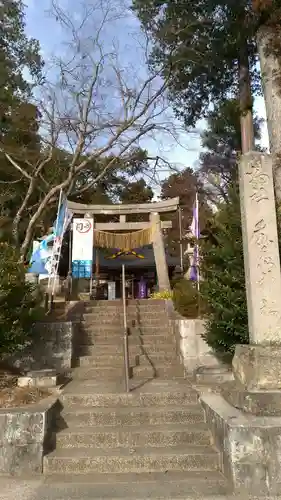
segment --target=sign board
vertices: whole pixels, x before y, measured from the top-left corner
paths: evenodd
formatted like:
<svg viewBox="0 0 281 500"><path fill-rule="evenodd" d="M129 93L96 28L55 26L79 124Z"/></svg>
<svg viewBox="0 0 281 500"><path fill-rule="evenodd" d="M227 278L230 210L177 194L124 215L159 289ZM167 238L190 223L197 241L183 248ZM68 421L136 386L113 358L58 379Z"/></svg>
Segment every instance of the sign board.
<svg viewBox="0 0 281 500"><path fill-rule="evenodd" d="M94 233L93 228L93 219L85 218L81 218L77 219L73 219L73 231L72 254L72 276L75 278L90 278L92 273Z"/></svg>
<svg viewBox="0 0 281 500"><path fill-rule="evenodd" d="M116 283L112 281L113 282L109 281L108 284L108 300L115 300L116 298Z"/></svg>

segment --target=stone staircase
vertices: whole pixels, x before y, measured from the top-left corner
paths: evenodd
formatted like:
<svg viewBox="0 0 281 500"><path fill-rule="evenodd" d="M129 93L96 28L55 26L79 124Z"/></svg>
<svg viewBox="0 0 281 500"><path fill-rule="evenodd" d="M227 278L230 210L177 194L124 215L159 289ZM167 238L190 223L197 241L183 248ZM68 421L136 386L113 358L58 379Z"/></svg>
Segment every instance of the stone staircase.
<svg viewBox="0 0 281 500"><path fill-rule="evenodd" d="M169 319L163 301L129 301L127 310L129 337L130 370L132 378L162 376L168 378L183 377L183 369L177 357L175 339L169 323ZM122 303L101 301L93 304L89 303L85 305L85 310L81 316L80 335L76 342L75 350L78 354L77 362L79 366L74 372L74 379L86 380L93 379L98 375L99 381L102 377L108 380L123 376L124 365L123 356L123 340L124 332Z"/></svg>
<svg viewBox="0 0 281 500"><path fill-rule="evenodd" d="M73 370L73 380L65 388L61 397L63 407L57 426L55 450L44 458L44 471L47 483L56 489L56 498L60 500L62 490L68 499L93 500L99 498L148 499L197 498L212 495L216 497L227 493L228 489L226 482L220 471L220 455L211 444L209 432L204 422L204 415L196 392L184 377L184 372L177 355L176 342L163 301L129 301L128 311L130 373L130 394L125 394L124 388L122 304L106 302L85 303L84 312L80 314L80 332L75 341L76 366Z"/></svg>

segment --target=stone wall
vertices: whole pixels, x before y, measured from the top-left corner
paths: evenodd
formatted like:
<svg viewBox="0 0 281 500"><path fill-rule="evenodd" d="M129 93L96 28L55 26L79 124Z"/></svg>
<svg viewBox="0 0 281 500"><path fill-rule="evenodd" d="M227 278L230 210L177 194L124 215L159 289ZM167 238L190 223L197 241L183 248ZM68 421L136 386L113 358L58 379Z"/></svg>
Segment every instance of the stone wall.
<svg viewBox="0 0 281 500"><path fill-rule="evenodd" d="M0 409L0 474L18 475L31 474L43 474L43 458L45 453L52 450L53 446L53 430L57 413L59 410L59 404L56 396L52 396L40 402L29 407L5 409Z"/></svg>
<svg viewBox="0 0 281 500"><path fill-rule="evenodd" d="M193 373L198 367L203 366L211 367L220 365L212 350L203 339L202 336L205 330L204 321L199 319L186 319L182 318L175 320L179 338L180 352L185 369L187 373Z"/></svg>
<svg viewBox="0 0 281 500"><path fill-rule="evenodd" d="M215 445L221 453L221 460L223 473L232 484L233 490L241 494L245 493L245 497L275 495L280 494L281 482L281 417L258 417L245 414L227 403L220 394L204 394L201 399L205 413L206 421L211 432Z"/></svg>
<svg viewBox="0 0 281 500"><path fill-rule="evenodd" d="M56 369L58 374L64 373L69 371L71 367L73 352L73 341L75 326L74 322L68 321L63 322L46 322L36 324L33 342L22 351L15 354L6 360L10 364L24 371L46 369Z"/></svg>

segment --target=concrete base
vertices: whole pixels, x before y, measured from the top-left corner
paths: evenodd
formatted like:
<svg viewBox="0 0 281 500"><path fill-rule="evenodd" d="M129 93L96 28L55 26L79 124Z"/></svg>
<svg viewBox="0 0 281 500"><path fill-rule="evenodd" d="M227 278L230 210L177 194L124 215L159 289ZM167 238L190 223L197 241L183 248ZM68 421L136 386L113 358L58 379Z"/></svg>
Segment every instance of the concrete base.
<svg viewBox="0 0 281 500"><path fill-rule="evenodd" d="M233 374L231 370L228 366L222 366L217 366L213 367L203 366L198 368L195 372L195 381L200 384L201 383L207 383L214 384L221 383L233 380Z"/></svg>
<svg viewBox="0 0 281 500"><path fill-rule="evenodd" d="M39 370L37 371L29 372L24 376L18 378L18 387L32 387L43 388L55 387L57 384L57 376L55 370Z"/></svg>
<svg viewBox="0 0 281 500"><path fill-rule="evenodd" d="M244 414L239 410L231 406L221 395L213 394L203 394L201 400L205 413L205 418L213 437L214 443L221 453L223 473L232 484L234 492L245 494L248 499L251 495L262 496L279 494L281 490L281 419L276 417L257 417Z"/></svg>
<svg viewBox="0 0 281 500"><path fill-rule="evenodd" d="M263 346L257 345L236 345L235 355L233 359L233 370L235 379L248 391L270 391L281 390L281 345L267 345Z"/></svg>
<svg viewBox="0 0 281 500"><path fill-rule="evenodd" d="M236 408L240 409L244 412L261 416L281 416L281 391L261 391L251 392L244 389L243 386L236 381L226 382L222 387L221 393L225 400Z"/></svg>
<svg viewBox="0 0 281 500"><path fill-rule="evenodd" d="M186 319L182 318L175 321L179 336L180 342L180 354L187 374L192 375L196 369L202 366L211 367L219 367L221 364L211 349L202 337L205 332L205 324L203 320L197 319Z"/></svg>

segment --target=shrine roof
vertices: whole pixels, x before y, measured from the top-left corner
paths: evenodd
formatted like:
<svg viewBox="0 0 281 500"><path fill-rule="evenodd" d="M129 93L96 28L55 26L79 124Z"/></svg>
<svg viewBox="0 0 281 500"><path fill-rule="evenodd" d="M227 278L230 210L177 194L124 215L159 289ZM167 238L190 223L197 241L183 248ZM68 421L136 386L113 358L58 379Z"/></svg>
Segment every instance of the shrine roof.
<svg viewBox="0 0 281 500"><path fill-rule="evenodd" d="M155 267L155 261L154 254L152 246L148 246L132 250L137 254L135 255L130 254L128 255L118 255L119 250L117 249L108 250L100 249L98 250L99 254L98 253L99 264L101 268L116 269L121 268L122 264L125 264L126 268L151 268ZM171 256L167 251L166 254L167 263L168 267L174 267L180 264L180 258ZM94 263L96 260L96 250L94 247Z"/></svg>

